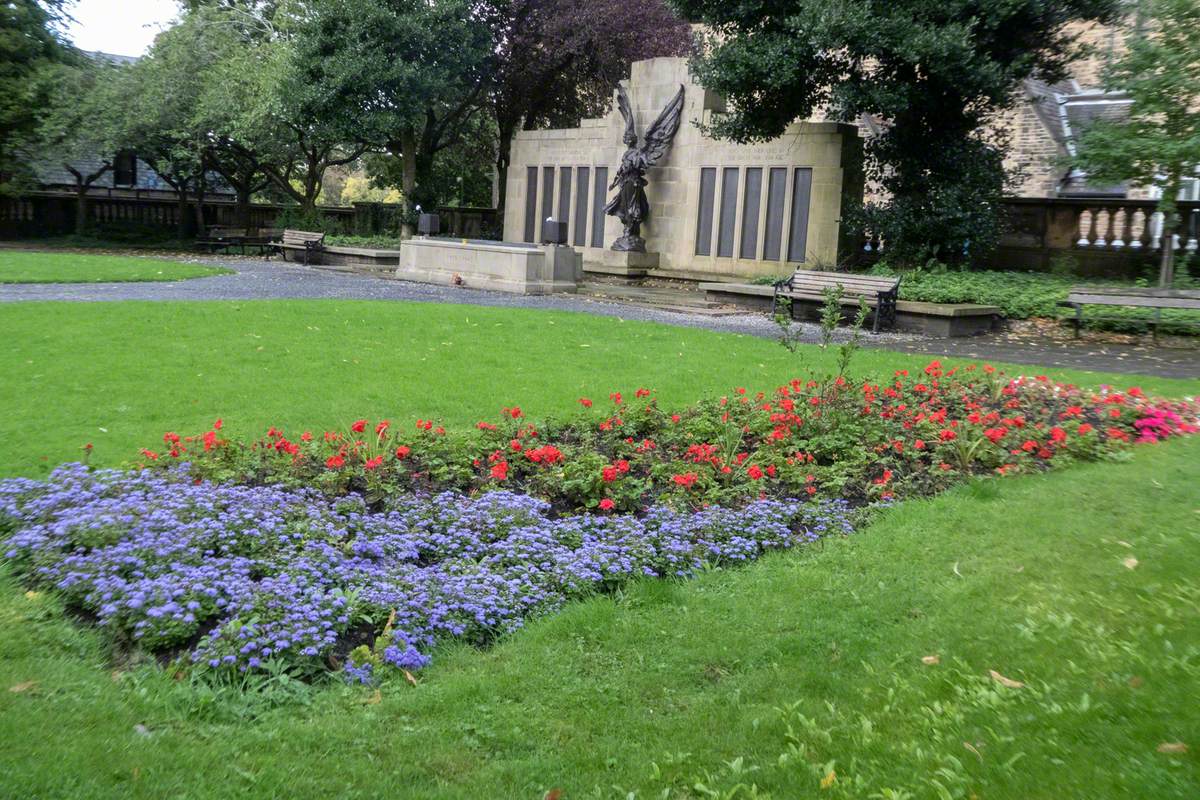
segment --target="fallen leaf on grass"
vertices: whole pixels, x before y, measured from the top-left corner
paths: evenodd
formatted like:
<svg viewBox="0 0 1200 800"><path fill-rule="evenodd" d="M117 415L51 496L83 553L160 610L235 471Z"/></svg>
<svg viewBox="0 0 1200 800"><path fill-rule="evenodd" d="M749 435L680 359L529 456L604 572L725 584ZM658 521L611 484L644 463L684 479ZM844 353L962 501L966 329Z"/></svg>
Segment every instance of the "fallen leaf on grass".
<svg viewBox="0 0 1200 800"><path fill-rule="evenodd" d="M969 742L963 741L964 748L965 748L976 755L981 762L983 761L983 757L979 750Z"/></svg>
<svg viewBox="0 0 1200 800"><path fill-rule="evenodd" d="M1022 688L1026 685L1022 682L1011 679L994 670L989 670L990 677L995 681L1009 688Z"/></svg>
<svg viewBox="0 0 1200 800"><path fill-rule="evenodd" d="M376 689L368 698L363 701L365 705L372 705L379 704L383 698L380 690Z"/></svg>
<svg viewBox="0 0 1200 800"><path fill-rule="evenodd" d="M545 793L543 800L559 800L562 796L562 790L558 788L553 788Z"/></svg>
<svg viewBox="0 0 1200 800"><path fill-rule="evenodd" d="M940 664L940 658L937 654L924 656L921 660L924 665L935 665Z"/></svg>
<svg viewBox="0 0 1200 800"><path fill-rule="evenodd" d="M10 687L9 691L13 693L23 693L35 689L38 685L37 681L28 681L16 684Z"/></svg>
<svg viewBox="0 0 1200 800"><path fill-rule="evenodd" d="M24 593L25 598L31 600L37 600L40 596L40 592L30 590Z"/></svg>
<svg viewBox="0 0 1200 800"><path fill-rule="evenodd" d="M1163 742L1156 748L1158 752L1163 753L1182 754L1188 752L1188 747L1185 743L1179 742Z"/></svg>
<svg viewBox="0 0 1200 800"><path fill-rule="evenodd" d="M1123 560L1122 563L1126 568L1131 570L1136 568L1139 563L1137 559L1131 556Z"/></svg>
<svg viewBox="0 0 1200 800"><path fill-rule="evenodd" d="M831 770L820 782L820 787L822 790L830 788L834 784L836 783L837 777L835 771Z"/></svg>
<svg viewBox="0 0 1200 800"><path fill-rule="evenodd" d="M402 670L406 681L411 685L415 687L418 683L416 679L412 673L407 670Z"/></svg>

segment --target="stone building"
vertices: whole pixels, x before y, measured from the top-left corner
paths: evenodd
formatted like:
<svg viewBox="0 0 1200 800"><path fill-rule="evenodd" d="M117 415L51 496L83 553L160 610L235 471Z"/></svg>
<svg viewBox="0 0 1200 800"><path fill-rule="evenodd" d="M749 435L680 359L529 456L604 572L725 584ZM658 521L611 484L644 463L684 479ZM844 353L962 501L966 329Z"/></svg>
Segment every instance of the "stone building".
<svg viewBox="0 0 1200 800"><path fill-rule="evenodd" d="M604 206L613 193L608 187L622 158L624 123L616 104L604 118L585 120L575 129L521 131L513 141L506 189L505 241L532 242L540 238L540 221L552 217L568 223L568 242L582 251L586 270L627 274L654 267L656 275L705 279L783 274L798 264L829 268L845 258L853 247L842 225L843 213L862 202L861 144L854 126L825 122L797 122L779 139L762 144L740 145L708 138L698 126L724 108L722 99L693 82L685 58L659 58L634 63L626 86L641 135L683 85L685 89L683 121L667 154L647 175L650 218L643 228L649 259L639 260L607 249L622 232L618 219L604 215Z"/></svg>

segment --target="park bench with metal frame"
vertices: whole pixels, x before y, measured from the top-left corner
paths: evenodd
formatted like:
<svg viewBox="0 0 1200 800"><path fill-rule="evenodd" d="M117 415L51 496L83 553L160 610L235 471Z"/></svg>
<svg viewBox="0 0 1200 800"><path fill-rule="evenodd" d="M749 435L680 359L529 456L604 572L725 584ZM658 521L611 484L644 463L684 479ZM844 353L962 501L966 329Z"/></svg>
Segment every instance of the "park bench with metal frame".
<svg viewBox="0 0 1200 800"><path fill-rule="evenodd" d="M796 300L824 303L827 290L842 286L841 304L857 306L862 302L874 310L872 332L877 333L882 325L892 328L896 320L896 307L900 278L892 276L872 276L798 269L792 276L774 283L774 307L777 314L781 300L791 301L791 317L795 319Z"/></svg>
<svg viewBox="0 0 1200 800"><path fill-rule="evenodd" d="M1143 322L1150 327L1157 342L1158 325L1164 324L1162 317L1162 310L1185 310L1200 311L1200 290L1117 288L1102 288L1077 286L1070 289L1067 299L1057 304L1062 307L1073 308L1075 315L1066 319L1073 324L1075 337L1079 338L1081 325L1087 320L1132 321ZM1154 319L1136 318L1114 315L1090 315L1085 319L1083 312L1084 306L1093 306L1148 309L1154 311ZM1200 321L1167 320L1166 324L1186 326L1200 326Z"/></svg>
<svg viewBox="0 0 1200 800"><path fill-rule="evenodd" d="M271 243L272 247L281 254L286 262L288 251L295 251L303 254L303 264L308 265L313 256L319 254L324 248L325 232L309 232L289 229L285 229L280 241Z"/></svg>

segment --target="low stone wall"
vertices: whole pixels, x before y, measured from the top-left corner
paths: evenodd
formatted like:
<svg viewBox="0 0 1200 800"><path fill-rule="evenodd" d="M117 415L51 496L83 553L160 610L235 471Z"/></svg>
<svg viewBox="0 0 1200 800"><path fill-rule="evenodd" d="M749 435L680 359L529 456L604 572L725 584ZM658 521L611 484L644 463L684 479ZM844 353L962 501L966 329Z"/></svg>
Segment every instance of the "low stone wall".
<svg viewBox="0 0 1200 800"><path fill-rule="evenodd" d="M971 336L989 332L998 326L1002 317L1000 309L994 306L971 304L942 304L901 300L897 302L896 330L921 333L931 336L945 338ZM699 284L708 300L767 313L773 312L774 288L769 285L712 282ZM821 303L815 302L799 301L801 305L797 317L818 317Z"/></svg>
<svg viewBox="0 0 1200 800"><path fill-rule="evenodd" d="M415 238L402 243L396 279L444 285L452 285L530 295L577 291L582 263L580 255L571 247L550 245L540 246L482 240L455 240L436 238Z"/></svg>
<svg viewBox="0 0 1200 800"><path fill-rule="evenodd" d="M335 246L327 246L310 260L310 264L321 269L390 278L394 277L400 260L401 250L392 250Z"/></svg>

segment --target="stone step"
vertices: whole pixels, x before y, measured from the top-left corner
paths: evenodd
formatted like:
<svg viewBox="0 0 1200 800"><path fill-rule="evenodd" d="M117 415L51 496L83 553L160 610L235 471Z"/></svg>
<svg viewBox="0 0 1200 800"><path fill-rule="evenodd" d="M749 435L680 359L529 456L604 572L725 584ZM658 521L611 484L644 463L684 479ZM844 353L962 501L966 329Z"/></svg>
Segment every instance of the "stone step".
<svg viewBox="0 0 1200 800"><path fill-rule="evenodd" d="M704 313L712 315L736 314L745 312L720 303L710 301L700 292L661 287L633 286L612 282L587 281L580 285L579 295L602 300L634 304L685 313Z"/></svg>

